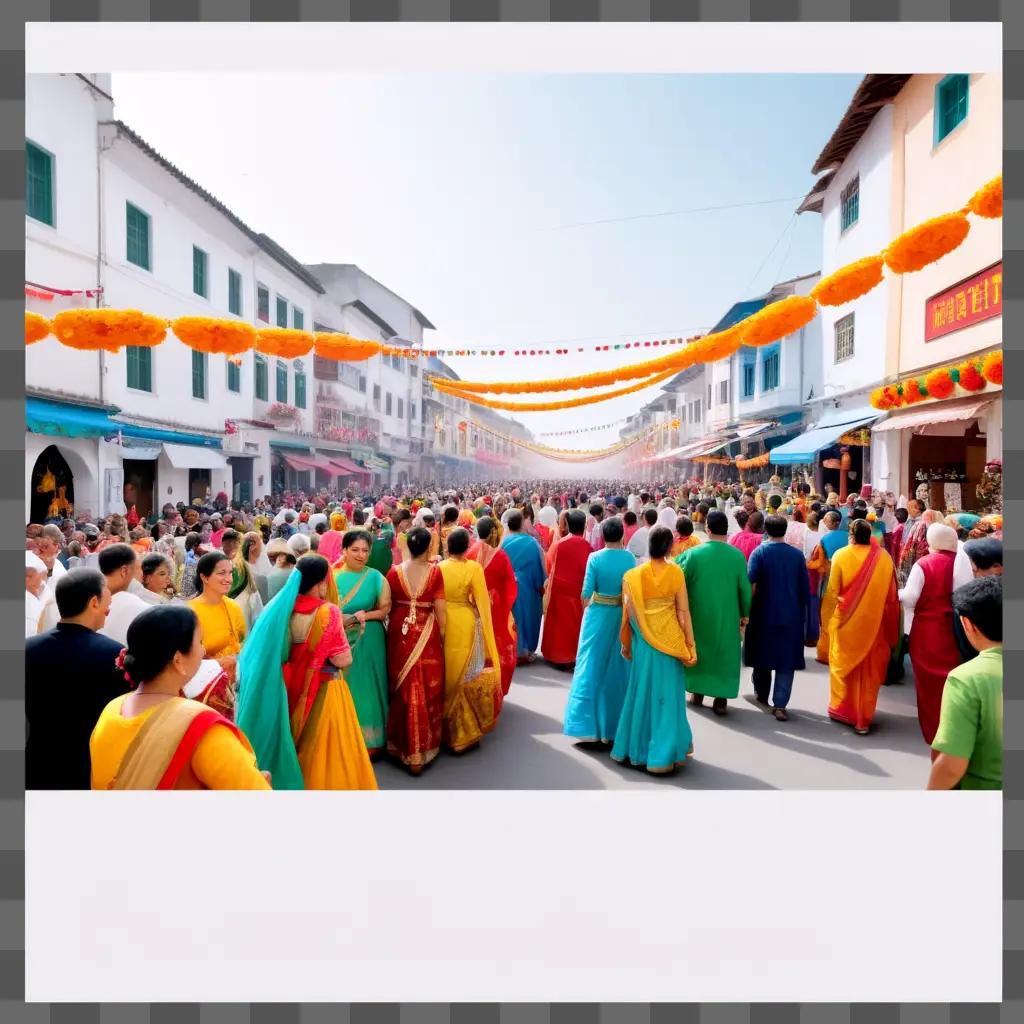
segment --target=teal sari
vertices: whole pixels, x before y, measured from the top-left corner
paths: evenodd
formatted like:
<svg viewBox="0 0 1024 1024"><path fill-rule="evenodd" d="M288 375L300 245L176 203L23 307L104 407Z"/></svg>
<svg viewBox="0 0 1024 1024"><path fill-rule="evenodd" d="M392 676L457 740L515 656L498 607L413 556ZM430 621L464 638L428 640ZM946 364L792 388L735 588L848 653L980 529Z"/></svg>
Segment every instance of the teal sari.
<svg viewBox="0 0 1024 1024"><path fill-rule="evenodd" d="M362 630L357 622L346 626L346 635L352 651L353 663L345 674L368 751L371 756L384 750L386 743L386 728L388 712L388 686L385 627L381 621L369 621ZM385 578L375 569L368 567L361 573L354 573L342 568L335 575L339 596L339 605L344 615L350 615L360 611L369 612L376 608L385 585Z"/></svg>

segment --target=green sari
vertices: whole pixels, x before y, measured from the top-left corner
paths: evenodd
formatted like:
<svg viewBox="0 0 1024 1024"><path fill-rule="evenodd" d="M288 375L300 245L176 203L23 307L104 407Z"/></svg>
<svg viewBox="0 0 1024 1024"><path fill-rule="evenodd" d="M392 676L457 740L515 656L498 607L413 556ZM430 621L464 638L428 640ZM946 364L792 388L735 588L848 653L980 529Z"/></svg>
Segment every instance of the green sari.
<svg viewBox="0 0 1024 1024"><path fill-rule="evenodd" d="M345 675L353 700L368 752L372 755L383 750L386 744L386 728L388 712L388 684L385 627L381 621L369 621L361 632L358 622L346 626L346 635L352 651L353 662ZM346 616L361 611L369 612L376 608L385 584L384 576L375 569L368 567L361 573L354 573L342 568L335 575L341 610Z"/></svg>

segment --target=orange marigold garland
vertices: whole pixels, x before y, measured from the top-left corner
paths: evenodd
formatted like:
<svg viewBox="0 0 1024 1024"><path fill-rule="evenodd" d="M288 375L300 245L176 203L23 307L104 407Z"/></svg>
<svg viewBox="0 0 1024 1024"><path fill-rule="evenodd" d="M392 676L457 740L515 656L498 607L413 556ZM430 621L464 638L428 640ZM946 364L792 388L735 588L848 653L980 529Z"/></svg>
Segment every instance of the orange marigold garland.
<svg viewBox="0 0 1024 1024"><path fill-rule="evenodd" d="M970 230L970 223L963 211L956 211L927 220L903 233L888 246L884 253L885 263L894 272L900 274L917 271L943 257L961 244Z"/></svg>
<svg viewBox="0 0 1024 1024"><path fill-rule="evenodd" d="M810 296L800 296L794 295L780 300L763 308L741 323L741 337L743 345L758 347L770 344L790 335L810 322L817 313L817 302Z"/></svg>
<svg viewBox="0 0 1024 1024"><path fill-rule="evenodd" d="M318 357L340 361L355 362L364 361L380 353L382 348L381 344L368 340L358 339L346 334L326 332L317 332L314 336L314 353Z"/></svg>
<svg viewBox="0 0 1024 1024"><path fill-rule="evenodd" d="M950 371L944 367L932 371L926 375L925 380L928 392L931 397L942 400L949 397L955 389L955 383L950 375Z"/></svg>
<svg viewBox="0 0 1024 1024"><path fill-rule="evenodd" d="M968 210L978 216L986 218L1000 218L1003 213L1003 178L1001 173L980 188L970 199L967 206Z"/></svg>
<svg viewBox="0 0 1024 1024"><path fill-rule="evenodd" d="M969 392L978 392L985 389L988 383L982 373L983 360L967 360L958 367L959 374L957 382L961 388Z"/></svg>
<svg viewBox="0 0 1024 1024"><path fill-rule="evenodd" d="M435 380L434 387L439 390L478 405L490 408L522 412L535 411L551 411L578 407L597 403L636 392L664 381L676 373L676 369L672 369L630 386L603 393L558 401L518 403L485 398L475 393L464 391L457 387L448 387Z"/></svg>
<svg viewBox="0 0 1024 1024"><path fill-rule="evenodd" d="M922 401L928 396L925 390L923 390L919 381L913 377L902 383L902 396L905 404L915 404Z"/></svg>
<svg viewBox="0 0 1024 1024"><path fill-rule="evenodd" d="M257 333L251 325L238 321L231 321L195 316L179 317L171 323L171 330L184 344L196 351L212 354L222 354L233 357L239 356L253 347Z"/></svg>
<svg viewBox="0 0 1024 1024"><path fill-rule="evenodd" d="M25 342L26 346L33 344L47 337L51 332L51 326L49 321L41 315L30 311L25 311Z"/></svg>
<svg viewBox="0 0 1024 1024"><path fill-rule="evenodd" d="M257 331L255 347L260 353L284 359L295 359L306 355L314 348L314 336L310 333L302 330L285 328L266 328Z"/></svg>
<svg viewBox="0 0 1024 1024"><path fill-rule="evenodd" d="M830 306L838 306L849 302L865 294L881 283L884 261L883 255L877 254L860 259L840 268L820 281L811 292L812 297L821 305Z"/></svg>
<svg viewBox="0 0 1024 1024"><path fill-rule="evenodd" d="M1003 381L1003 354L1000 349L987 355L984 360L982 367L982 373L985 379L989 382L996 385L1002 385Z"/></svg>
<svg viewBox="0 0 1024 1024"><path fill-rule="evenodd" d="M167 323L165 319L145 314L137 310L76 309L59 312L52 320L53 334L66 346L83 350L104 350L116 353L124 346L152 347L161 343L166 335Z"/></svg>

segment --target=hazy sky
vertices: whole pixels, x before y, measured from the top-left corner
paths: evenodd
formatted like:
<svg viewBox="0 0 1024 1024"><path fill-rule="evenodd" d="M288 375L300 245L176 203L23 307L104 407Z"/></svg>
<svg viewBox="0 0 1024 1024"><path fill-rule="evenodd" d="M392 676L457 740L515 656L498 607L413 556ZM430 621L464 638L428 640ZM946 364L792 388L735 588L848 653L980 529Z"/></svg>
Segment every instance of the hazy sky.
<svg viewBox="0 0 1024 1024"><path fill-rule="evenodd" d="M814 181L809 169L838 122L860 78L853 75L327 75L277 72L263 75L116 74L113 81L116 115L257 230L266 232L303 262L354 262L422 310L438 329L426 332L428 347L577 345L687 335L709 328L736 301L762 293L775 281L818 270L821 250L820 217L793 211ZM558 376L621 364L631 353L577 354L543 360L452 359L450 364L465 378L484 379ZM577 411L523 416L534 432L609 421L632 412L658 392L648 391ZM640 215L783 199L771 204L653 217ZM571 445L597 447L618 437L613 429ZM567 226L615 218L636 218L609 223Z"/></svg>

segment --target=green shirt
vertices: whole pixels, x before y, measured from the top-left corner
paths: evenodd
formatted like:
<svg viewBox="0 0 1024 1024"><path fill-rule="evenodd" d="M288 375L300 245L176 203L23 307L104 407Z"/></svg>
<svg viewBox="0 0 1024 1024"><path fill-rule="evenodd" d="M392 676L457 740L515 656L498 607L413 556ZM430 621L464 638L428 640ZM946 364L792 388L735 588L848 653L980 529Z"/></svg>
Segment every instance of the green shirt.
<svg viewBox="0 0 1024 1024"><path fill-rule="evenodd" d="M943 693L939 728L932 745L934 751L969 760L969 765L960 785L963 790L1002 790L1002 748L1003 716L1002 686L1003 676L1003 652L1001 646L986 650L948 674Z"/></svg>

